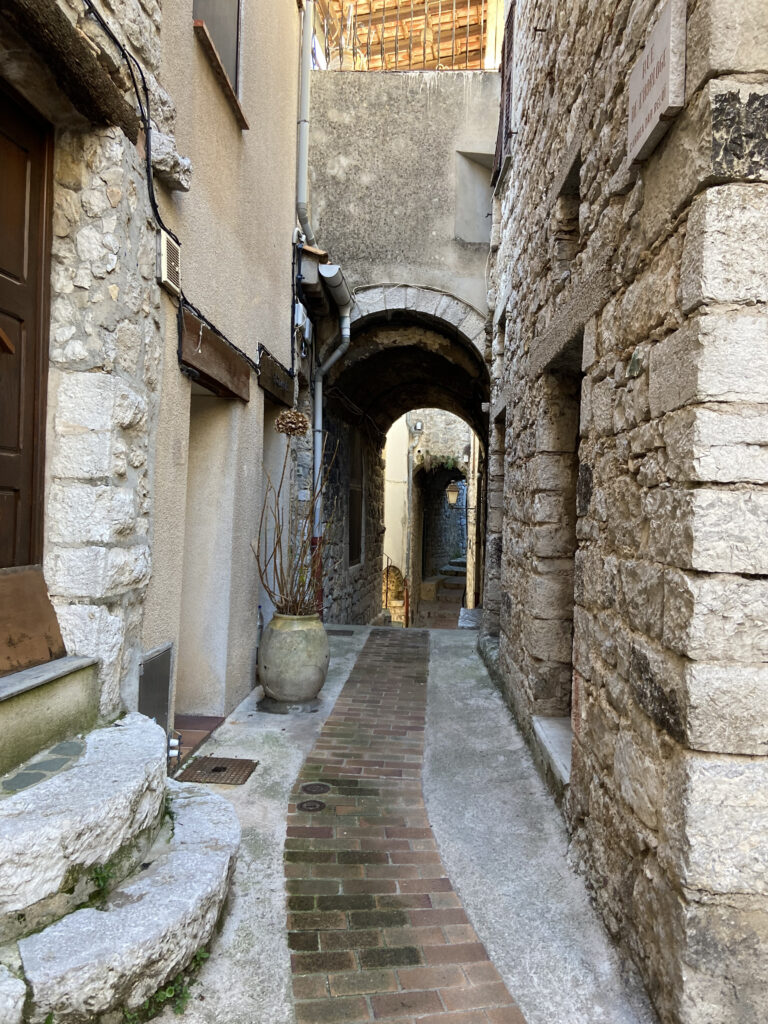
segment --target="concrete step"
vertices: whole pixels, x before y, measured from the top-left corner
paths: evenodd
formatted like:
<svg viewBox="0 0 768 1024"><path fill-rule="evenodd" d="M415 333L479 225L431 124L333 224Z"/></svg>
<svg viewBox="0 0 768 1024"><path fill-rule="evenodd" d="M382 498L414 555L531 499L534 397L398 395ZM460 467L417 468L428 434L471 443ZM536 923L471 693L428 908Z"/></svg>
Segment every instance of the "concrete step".
<svg viewBox="0 0 768 1024"><path fill-rule="evenodd" d="M110 879L117 883L139 864L153 841L162 819L166 788L166 738L163 730L144 716L133 712L111 726L88 733L83 754L67 767L66 757L45 759L39 755L17 772L15 782L34 782L36 777L43 780L0 800L0 943L39 928L85 902L99 886L94 867L110 864ZM59 760L63 769L45 779L43 765L55 771Z"/></svg>
<svg viewBox="0 0 768 1024"><path fill-rule="evenodd" d="M3 732L0 747L0 775L5 774L35 755L40 750L91 730L97 722L99 697L98 662L94 658L67 656L41 665L11 673L0 678L0 702L2 706Z"/></svg>
<svg viewBox="0 0 768 1024"><path fill-rule="evenodd" d="M187 966L196 952L210 940L225 901L240 839L240 826L232 804L200 786L167 781L170 815L141 870L110 893L102 906L80 909L39 932L22 939L18 945L29 993L27 1017L31 1024L44 1024L47 1018L68 1024L91 1021L118 1008L134 1009Z"/></svg>

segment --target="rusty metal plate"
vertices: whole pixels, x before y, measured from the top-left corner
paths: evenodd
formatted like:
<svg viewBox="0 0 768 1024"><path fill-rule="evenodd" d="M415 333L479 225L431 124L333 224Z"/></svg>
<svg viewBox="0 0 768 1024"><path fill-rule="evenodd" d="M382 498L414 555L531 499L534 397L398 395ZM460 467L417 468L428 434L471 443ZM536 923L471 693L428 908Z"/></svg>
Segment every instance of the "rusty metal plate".
<svg viewBox="0 0 768 1024"><path fill-rule="evenodd" d="M324 810L327 804L319 800L305 800L297 804L297 809L304 812L316 812Z"/></svg>
<svg viewBox="0 0 768 1024"><path fill-rule="evenodd" d="M302 785L301 790L306 793L315 795L329 792L331 787L327 784L319 782L314 783L309 783Z"/></svg>
<svg viewBox="0 0 768 1024"><path fill-rule="evenodd" d="M176 778L180 781L212 784L233 785L243 785L260 762L254 760L206 756L194 759Z"/></svg>

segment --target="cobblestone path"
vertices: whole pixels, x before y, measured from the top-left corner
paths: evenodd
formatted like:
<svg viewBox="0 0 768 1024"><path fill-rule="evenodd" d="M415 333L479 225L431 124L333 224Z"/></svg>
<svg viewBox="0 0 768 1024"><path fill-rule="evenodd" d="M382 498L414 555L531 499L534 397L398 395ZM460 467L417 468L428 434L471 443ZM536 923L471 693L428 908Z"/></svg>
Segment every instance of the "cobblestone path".
<svg viewBox="0 0 768 1024"><path fill-rule="evenodd" d="M445 872L426 815L421 788L429 636L423 631L373 630L295 785L289 810L285 857L294 994L297 1024L353 1024L387 1019L409 1024L526 1024L469 922ZM457 826L461 827L461 808L457 807Z"/></svg>

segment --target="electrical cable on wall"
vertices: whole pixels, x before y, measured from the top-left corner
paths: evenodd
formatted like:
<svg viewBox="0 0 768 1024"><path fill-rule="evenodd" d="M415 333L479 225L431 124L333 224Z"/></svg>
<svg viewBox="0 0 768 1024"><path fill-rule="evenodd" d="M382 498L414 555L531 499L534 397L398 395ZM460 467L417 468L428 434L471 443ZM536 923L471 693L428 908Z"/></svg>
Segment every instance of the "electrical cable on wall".
<svg viewBox="0 0 768 1024"><path fill-rule="evenodd" d="M158 225L181 247L181 242L177 235L166 225L160 212L154 188L151 149L152 127L149 89L144 71L140 63L124 46L91 0L83 0L84 5L89 14L95 19L120 52L129 72L146 138L146 164L148 195L153 214ZM244 359L258 377L261 371L259 363L261 352L266 348L260 344L258 348L259 359L254 360L233 343L195 306L186 297L182 291L179 298L177 317L179 328L179 358L181 354L181 338L183 331L183 309L188 309L229 347ZM291 369L287 371L292 379L295 375L294 358L294 343L292 339L291 350ZM182 366L182 371L193 380L196 375L193 370ZM140 90L134 70L134 65L142 81ZM145 93L142 101L141 90Z"/></svg>
<svg viewBox="0 0 768 1024"><path fill-rule="evenodd" d="M146 142L146 159L148 194L153 213L159 226L180 246L181 242L177 236L164 222L159 209L154 189L154 184L151 153L151 142L152 134L149 90L143 68L136 58L125 48L91 0L83 0L84 5L119 50L128 68L139 108L139 115L144 127ZM133 68L134 64L138 71L142 84L144 95L144 103L141 97L139 88Z"/></svg>

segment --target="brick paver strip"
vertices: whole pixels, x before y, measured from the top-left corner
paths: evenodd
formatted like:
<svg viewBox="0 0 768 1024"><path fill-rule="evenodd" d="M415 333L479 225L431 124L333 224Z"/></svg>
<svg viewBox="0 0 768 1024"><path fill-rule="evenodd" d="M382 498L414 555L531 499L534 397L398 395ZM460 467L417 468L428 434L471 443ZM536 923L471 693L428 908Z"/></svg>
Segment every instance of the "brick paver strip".
<svg viewBox="0 0 768 1024"><path fill-rule="evenodd" d="M418 630L373 630L294 787L289 808L285 855L289 939L297 1024L360 1024L387 1020L402 1024L526 1024L470 924L442 864L427 817L421 789L429 634ZM312 781L328 784L328 792L307 795L301 788ZM314 811L299 810L296 804L312 799L324 805Z"/></svg>

